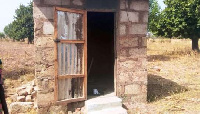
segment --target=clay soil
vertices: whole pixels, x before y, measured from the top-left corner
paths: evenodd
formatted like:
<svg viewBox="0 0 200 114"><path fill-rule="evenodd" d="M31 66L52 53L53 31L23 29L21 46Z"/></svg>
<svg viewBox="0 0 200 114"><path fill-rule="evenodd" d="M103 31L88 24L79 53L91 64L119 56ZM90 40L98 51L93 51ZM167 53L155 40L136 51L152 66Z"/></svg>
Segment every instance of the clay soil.
<svg viewBox="0 0 200 114"><path fill-rule="evenodd" d="M165 39L157 39L155 40L149 39L147 48L148 60L148 104L135 104L134 106L130 106L134 109L129 110L129 113L149 113L153 114L158 113L200 113L200 54L196 52L191 51L191 40L179 40L175 39L171 40ZM5 78L5 87L8 104L10 104L12 101L10 97L15 93L15 89L20 86L34 79L34 45L29 45L25 43L19 42L15 42L0 40L0 58L2 59L4 68L3 70L3 74Z"/></svg>

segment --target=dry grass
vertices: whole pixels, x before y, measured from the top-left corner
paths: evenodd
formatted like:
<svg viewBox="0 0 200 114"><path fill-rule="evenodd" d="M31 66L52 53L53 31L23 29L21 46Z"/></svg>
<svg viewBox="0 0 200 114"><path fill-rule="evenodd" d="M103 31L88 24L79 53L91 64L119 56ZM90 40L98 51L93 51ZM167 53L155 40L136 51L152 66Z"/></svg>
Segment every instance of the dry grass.
<svg viewBox="0 0 200 114"><path fill-rule="evenodd" d="M4 84L5 82L5 88L8 104L12 103L11 102L10 97L11 96L16 93L16 88L34 79L34 45L29 45L25 43L21 42L14 42L7 40L0 40L0 58L2 59L3 65L3 76L5 79Z"/></svg>
<svg viewBox="0 0 200 114"><path fill-rule="evenodd" d="M174 40L160 39L156 40L148 40L148 100L150 106L155 106L155 111L158 113L200 113L200 54L196 52L191 51L191 40L180 40L172 39Z"/></svg>

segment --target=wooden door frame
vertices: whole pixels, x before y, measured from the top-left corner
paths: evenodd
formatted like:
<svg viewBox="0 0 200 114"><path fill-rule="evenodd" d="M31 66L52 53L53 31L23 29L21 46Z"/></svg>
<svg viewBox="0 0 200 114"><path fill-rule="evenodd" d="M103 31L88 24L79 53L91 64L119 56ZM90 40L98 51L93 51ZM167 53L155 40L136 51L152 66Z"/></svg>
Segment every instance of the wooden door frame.
<svg viewBox="0 0 200 114"><path fill-rule="evenodd" d="M85 10L70 9L66 8L58 7L54 7L54 37L55 45L54 43L55 59L54 65L55 67L55 80L54 97L55 101L53 101L57 104L65 104L73 102L83 101L87 99L87 11ZM58 79L60 79L60 77L58 75L58 42L57 24L58 18L57 11L70 12L74 13L78 13L83 14L83 41L73 40L59 40L60 42L69 43L80 43L84 45L83 49L84 59L84 63L83 67L84 71L83 75L73 75L62 77L63 78L76 78L80 77L84 78L83 87L83 97L81 98L75 98L64 100L59 101L58 98Z"/></svg>

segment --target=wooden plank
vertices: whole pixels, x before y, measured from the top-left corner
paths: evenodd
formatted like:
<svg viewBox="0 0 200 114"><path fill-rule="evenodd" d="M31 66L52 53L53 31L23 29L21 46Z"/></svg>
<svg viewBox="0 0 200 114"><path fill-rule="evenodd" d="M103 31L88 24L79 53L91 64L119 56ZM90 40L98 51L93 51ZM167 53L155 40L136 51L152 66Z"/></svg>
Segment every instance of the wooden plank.
<svg viewBox="0 0 200 114"><path fill-rule="evenodd" d="M58 79L62 79L71 78L77 78L84 77L86 76L81 74L79 75L71 75L59 76Z"/></svg>
<svg viewBox="0 0 200 114"><path fill-rule="evenodd" d="M84 66L84 75L86 76L84 76L83 91L84 98L87 99L87 11L84 11L83 28L84 27L83 29L84 33L84 38L85 42L84 47L84 63L85 61Z"/></svg>
<svg viewBox="0 0 200 114"><path fill-rule="evenodd" d="M58 44L56 43L54 43L54 49L55 57L54 55L55 61L54 60L55 74L55 86L54 91L55 89L55 95L54 93L55 97L54 95L55 99L55 103L58 99L58 77L57 79L58 75L58 46L57 48ZM54 27L54 39L57 39L57 11L55 7L54 9L54 22L55 20Z"/></svg>
<svg viewBox="0 0 200 114"><path fill-rule="evenodd" d="M55 104L58 105L67 105L69 103L82 101L86 100L86 99L82 97L80 98L74 98L69 100L69 99L57 101Z"/></svg>
<svg viewBox="0 0 200 114"><path fill-rule="evenodd" d="M83 40L63 40L63 39L59 41L62 43L68 43L75 44L73 43L78 44L84 44L86 42Z"/></svg>
<svg viewBox="0 0 200 114"><path fill-rule="evenodd" d="M69 9L60 7L56 7L55 6L56 10L61 11L75 13L84 14L84 10L80 10L76 9L75 10L73 9Z"/></svg>

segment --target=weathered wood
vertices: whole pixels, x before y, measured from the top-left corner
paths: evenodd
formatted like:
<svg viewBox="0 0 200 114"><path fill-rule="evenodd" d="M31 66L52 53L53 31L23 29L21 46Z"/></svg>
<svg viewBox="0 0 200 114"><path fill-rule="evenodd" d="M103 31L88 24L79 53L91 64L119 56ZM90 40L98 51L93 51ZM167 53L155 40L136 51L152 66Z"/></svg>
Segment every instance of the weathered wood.
<svg viewBox="0 0 200 114"><path fill-rule="evenodd" d="M67 43L82 44L86 43L85 42L84 40L65 40L61 39L60 42Z"/></svg>
<svg viewBox="0 0 200 114"><path fill-rule="evenodd" d="M84 14L85 11L84 10L80 10L76 9L77 10L65 8L59 7L55 7L57 11L69 12L74 13Z"/></svg>
<svg viewBox="0 0 200 114"><path fill-rule="evenodd" d="M87 99L87 11L84 11L83 24L83 28L84 34L83 32L84 36L84 41L85 39L84 48L84 63L85 61L84 66L84 73L85 77L84 78L83 89L83 93L81 94L83 94L85 99Z"/></svg>
<svg viewBox="0 0 200 114"><path fill-rule="evenodd" d="M64 79L69 78L73 78L86 77L82 74L78 74L76 75L63 75L58 77L58 79Z"/></svg>
<svg viewBox="0 0 200 114"><path fill-rule="evenodd" d="M61 8L56 7L55 15L55 24L57 35L54 37L60 39L60 40L58 44L57 55L57 65L59 65L57 69L57 78L56 86L58 86L58 90L56 91L57 95L57 97L55 94L56 99L60 101L62 101L58 103L65 102L73 102L78 101L85 100L87 96L87 37L87 27L86 29L87 23L87 13L86 11L76 10Z"/></svg>
<svg viewBox="0 0 200 114"><path fill-rule="evenodd" d="M55 92L54 97L55 95L55 102L58 101L58 44L56 43L54 43L54 48L55 46L54 50L55 56L55 60L54 64L55 68L55 89L54 87ZM55 7L54 9L54 22L55 20L54 27L54 39L56 40L58 35L57 30L58 32L57 27L57 12Z"/></svg>

